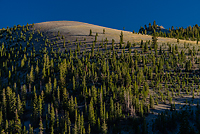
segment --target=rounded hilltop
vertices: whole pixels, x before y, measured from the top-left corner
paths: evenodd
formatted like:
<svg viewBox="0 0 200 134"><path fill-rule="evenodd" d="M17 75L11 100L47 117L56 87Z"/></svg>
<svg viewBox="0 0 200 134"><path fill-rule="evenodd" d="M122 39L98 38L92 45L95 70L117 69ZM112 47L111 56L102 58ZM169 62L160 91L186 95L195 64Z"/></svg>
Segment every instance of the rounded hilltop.
<svg viewBox="0 0 200 134"><path fill-rule="evenodd" d="M82 41L85 37L88 42L89 43L93 41L96 34L97 32L98 34L97 42L98 41L102 41L102 38L104 41L107 37L108 41L112 41L112 39L113 39L118 42L119 41L119 37L121 33L121 30L118 30L101 26L86 23L74 21L51 21L49 22L44 22L35 24L35 28L38 29L38 28L42 31L47 33L48 34L56 32L58 32L58 31L68 39L66 40L74 41L77 39L81 41L81 39ZM125 37L124 35L125 41L130 39L130 35L132 38L133 34L130 32L124 31ZM89 36L90 30L92 30L92 36ZM105 29L105 33L103 33L103 29Z"/></svg>
<svg viewBox="0 0 200 134"><path fill-rule="evenodd" d="M102 39L104 40L107 38L110 43L112 42L112 39L114 39L116 43L120 41L120 37L121 31L123 31L124 37L124 42L126 43L127 41L134 42L139 42L142 40L152 40L152 36L148 35L136 34L137 33L133 34L132 32L114 29L106 27L100 26L82 22L74 21L50 21L48 22L36 23L34 27L36 28L34 29L40 29L40 31L45 32L46 32L47 35L52 33L56 33L59 31L61 35L65 36L67 40L73 41L78 40L80 41L86 39L90 44L93 40L94 41L96 33L98 33L98 36L97 41L102 41ZM172 43L176 43L178 41L177 40L172 38L168 38L158 37L158 43L168 42ZM191 41L180 40L180 43L186 42L189 43L196 43ZM92 36L88 36L90 32L91 29L92 31ZM105 29L105 34L103 34L103 29Z"/></svg>

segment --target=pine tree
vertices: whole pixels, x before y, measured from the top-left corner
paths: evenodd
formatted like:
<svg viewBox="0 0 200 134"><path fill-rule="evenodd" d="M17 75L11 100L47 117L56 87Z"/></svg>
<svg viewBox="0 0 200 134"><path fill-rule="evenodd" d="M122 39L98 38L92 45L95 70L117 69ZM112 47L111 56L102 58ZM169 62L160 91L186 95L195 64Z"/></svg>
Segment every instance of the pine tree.
<svg viewBox="0 0 200 134"><path fill-rule="evenodd" d="M57 92L57 97L59 104L60 102L60 89L58 85Z"/></svg>
<svg viewBox="0 0 200 134"><path fill-rule="evenodd" d="M107 134L107 125L104 119L102 126L102 132L103 134Z"/></svg>
<svg viewBox="0 0 200 134"><path fill-rule="evenodd" d="M73 134L77 134L78 133L77 126L77 122L75 120L74 130Z"/></svg>
<svg viewBox="0 0 200 134"><path fill-rule="evenodd" d="M26 86L24 84L22 87L21 95L23 107L25 108L26 102L27 93Z"/></svg>
<svg viewBox="0 0 200 134"><path fill-rule="evenodd" d="M144 113L143 106L143 100L140 105L140 114L142 118Z"/></svg>
<svg viewBox="0 0 200 134"><path fill-rule="evenodd" d="M32 124L29 124L29 134L34 134L33 129L34 128L30 125Z"/></svg>
<svg viewBox="0 0 200 134"><path fill-rule="evenodd" d="M103 29L103 34L105 34L105 29Z"/></svg>
<svg viewBox="0 0 200 134"><path fill-rule="evenodd" d="M144 50L144 52L148 52L148 47L147 43L145 43Z"/></svg>
<svg viewBox="0 0 200 134"><path fill-rule="evenodd" d="M51 134L54 134L54 129L52 125L51 128Z"/></svg>
<svg viewBox="0 0 200 134"><path fill-rule="evenodd" d="M39 133L42 134L43 134L43 127L42 118L40 117L39 129Z"/></svg>
<svg viewBox="0 0 200 134"><path fill-rule="evenodd" d="M33 120L36 121L36 119L38 111L38 106L37 108L38 101L36 93L34 95L33 103L32 101L33 110L32 108L33 112Z"/></svg>
<svg viewBox="0 0 200 134"><path fill-rule="evenodd" d="M0 110L0 130L2 130L3 117L3 114L1 108Z"/></svg>
<svg viewBox="0 0 200 134"><path fill-rule="evenodd" d="M97 121L98 131L100 131L101 123L100 122L100 118L98 118Z"/></svg>
<svg viewBox="0 0 200 134"><path fill-rule="evenodd" d="M9 132L8 128L9 128L8 120L6 118L5 125L5 132L9 133L7 132Z"/></svg>
<svg viewBox="0 0 200 134"><path fill-rule="evenodd" d="M20 98L19 94L18 93L17 104L18 113L20 116L23 112L23 108Z"/></svg>
<svg viewBox="0 0 200 134"><path fill-rule="evenodd" d="M179 37L177 37L177 42L179 45Z"/></svg>
<svg viewBox="0 0 200 134"><path fill-rule="evenodd" d="M60 124L58 114L57 108L56 111L56 128L58 133L60 130Z"/></svg>
<svg viewBox="0 0 200 134"><path fill-rule="evenodd" d="M123 32L121 30L120 40L120 44L123 44Z"/></svg>
<svg viewBox="0 0 200 134"><path fill-rule="evenodd" d="M43 106L42 102L42 98L40 94L39 98L38 103L37 107L38 106L37 110L38 108L38 116L41 117L42 115L42 109L43 111L42 104Z"/></svg>
<svg viewBox="0 0 200 134"><path fill-rule="evenodd" d="M15 115L15 119L14 128L16 133L21 133L21 120L19 118L18 113L16 108Z"/></svg>
<svg viewBox="0 0 200 134"><path fill-rule="evenodd" d="M141 48L143 48L143 40L141 40L140 47Z"/></svg>
<svg viewBox="0 0 200 134"><path fill-rule="evenodd" d="M29 81L30 83L34 82L33 67L33 66L32 64L30 73L29 77Z"/></svg>
<svg viewBox="0 0 200 134"><path fill-rule="evenodd" d="M63 44L63 49L65 46L65 39L64 37Z"/></svg>
<svg viewBox="0 0 200 134"><path fill-rule="evenodd" d="M90 124L88 124L88 127L87 134L90 134L91 132Z"/></svg>
<svg viewBox="0 0 200 134"><path fill-rule="evenodd" d="M95 41L93 42L97 42L97 38L98 34L97 32L95 36Z"/></svg>
<svg viewBox="0 0 200 134"><path fill-rule="evenodd" d="M81 117L79 113L78 115L77 125L77 129L80 133L82 131L81 126Z"/></svg>
<svg viewBox="0 0 200 134"><path fill-rule="evenodd" d="M131 77L128 71L126 74L126 87L129 87L131 84Z"/></svg>
<svg viewBox="0 0 200 134"><path fill-rule="evenodd" d="M15 112L16 110L16 103L18 102L16 101L16 95L15 92L12 93L12 91L11 91L11 94L9 95L9 99L8 99L8 113L10 113L10 115L14 115ZM8 90L8 88L7 89ZM8 92L10 92L8 91ZM10 90L11 90L11 89ZM12 116L11 117L12 117Z"/></svg>
<svg viewBox="0 0 200 134"><path fill-rule="evenodd" d="M62 102L62 106L64 109L65 111L69 105L68 104L68 96L66 92L66 87L65 89L64 87L63 92L62 98L63 98Z"/></svg>
<svg viewBox="0 0 200 134"><path fill-rule="evenodd" d="M75 83L75 77L73 75L73 89L74 91L76 86Z"/></svg>
<svg viewBox="0 0 200 134"><path fill-rule="evenodd" d="M153 28L156 29L157 29L156 21L154 20L153 24Z"/></svg>
<svg viewBox="0 0 200 134"><path fill-rule="evenodd" d="M150 108L154 108L154 99L150 94Z"/></svg>
<svg viewBox="0 0 200 134"><path fill-rule="evenodd" d="M7 117L7 101L5 93L5 88L3 88L2 98L3 112L5 116L6 119Z"/></svg>
<svg viewBox="0 0 200 134"><path fill-rule="evenodd" d="M80 128L82 131L83 132L84 132L84 128L85 130L84 125L84 117L82 112L81 119Z"/></svg>
<svg viewBox="0 0 200 134"><path fill-rule="evenodd" d="M82 133L82 134L86 134L85 129L84 127Z"/></svg>
<svg viewBox="0 0 200 134"><path fill-rule="evenodd" d="M67 134L67 131L68 127L66 121L64 121L64 128L62 132L65 134Z"/></svg>
<svg viewBox="0 0 200 134"><path fill-rule="evenodd" d="M95 43L93 42L92 48L91 53L92 51L92 56L94 56L94 51Z"/></svg>
<svg viewBox="0 0 200 134"><path fill-rule="evenodd" d="M134 89L134 94L137 95L138 95L138 86L135 80Z"/></svg>
<svg viewBox="0 0 200 134"><path fill-rule="evenodd" d="M158 41L156 34L154 32L152 39L152 46L154 49L157 48L157 39Z"/></svg>
<svg viewBox="0 0 200 134"><path fill-rule="evenodd" d="M114 111L114 105L112 97L110 97L110 111L109 109L110 113L110 116L108 116L112 119L113 119Z"/></svg>
<svg viewBox="0 0 200 134"><path fill-rule="evenodd" d="M191 60L190 60L186 62L185 69L186 71L190 71L192 67L192 65Z"/></svg>
<svg viewBox="0 0 200 134"><path fill-rule="evenodd" d="M43 65L42 74L42 78L45 79L46 77L46 71L45 64Z"/></svg>
<svg viewBox="0 0 200 134"><path fill-rule="evenodd" d="M90 32L89 36L92 36L92 30L90 28Z"/></svg>
<svg viewBox="0 0 200 134"><path fill-rule="evenodd" d="M92 126L94 126L96 121L95 118L95 113L94 115L95 111L94 113L93 101L91 99L89 106L89 114L88 118L89 122Z"/></svg>
<svg viewBox="0 0 200 134"><path fill-rule="evenodd" d="M53 127L55 122L55 114L53 104L51 104L51 108L50 117L50 123L51 127Z"/></svg>
<svg viewBox="0 0 200 134"><path fill-rule="evenodd" d="M22 134L28 134L28 130L27 132L25 125L22 131Z"/></svg>

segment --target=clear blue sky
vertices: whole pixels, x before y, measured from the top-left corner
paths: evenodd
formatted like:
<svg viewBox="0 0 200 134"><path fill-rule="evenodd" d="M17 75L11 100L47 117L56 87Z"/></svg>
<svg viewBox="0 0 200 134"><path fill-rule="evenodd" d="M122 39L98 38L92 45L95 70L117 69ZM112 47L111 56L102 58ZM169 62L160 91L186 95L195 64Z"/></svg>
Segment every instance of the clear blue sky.
<svg viewBox="0 0 200 134"><path fill-rule="evenodd" d="M200 25L200 21L199 8L200 1L198 0L159 0L108 0L101 0L97 1L93 0L34 0L30 1L24 0L0 0L0 28L6 28L7 26L11 27L18 24L23 25L48 21L67 20L85 22L102 26L118 29L123 29L124 26L126 31L131 31L133 30L138 31L140 27L151 22L151 24L155 20L158 25L162 25L168 29L173 25L175 27L186 27L190 25L192 26L196 24Z"/></svg>

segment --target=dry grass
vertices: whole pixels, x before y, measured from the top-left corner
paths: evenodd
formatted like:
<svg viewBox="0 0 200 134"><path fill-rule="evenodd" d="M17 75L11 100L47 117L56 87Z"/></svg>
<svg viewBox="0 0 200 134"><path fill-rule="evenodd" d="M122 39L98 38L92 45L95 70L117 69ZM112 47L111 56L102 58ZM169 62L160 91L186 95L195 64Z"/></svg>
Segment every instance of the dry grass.
<svg viewBox="0 0 200 134"><path fill-rule="evenodd" d="M112 41L113 38L116 42L119 42L121 31L122 30L118 30L100 26L95 25L91 24L73 21L53 21L51 22L47 22L39 23L35 24L36 30L37 28L41 28L40 30L44 31L45 32L56 32L60 31L62 35L64 35L67 39L72 41L77 38L79 40L83 40L81 39L86 38L87 41L94 41L94 37L98 32L98 36L97 40L100 41L101 41L106 38L110 41ZM135 34L131 33L133 32L123 31L124 37L124 42L130 41L131 42L139 42L142 40L146 41L147 40L151 40L152 38L153 37L149 35ZM174 44L172 43L177 43L177 40L173 38L170 38L158 37L158 42L159 44L168 42ZM185 41L186 43L195 44L196 42L197 41L192 41L180 40L180 44L183 44ZM90 29L91 29L93 33L93 37L89 36L88 37ZM105 34L103 34L103 29L105 29Z"/></svg>

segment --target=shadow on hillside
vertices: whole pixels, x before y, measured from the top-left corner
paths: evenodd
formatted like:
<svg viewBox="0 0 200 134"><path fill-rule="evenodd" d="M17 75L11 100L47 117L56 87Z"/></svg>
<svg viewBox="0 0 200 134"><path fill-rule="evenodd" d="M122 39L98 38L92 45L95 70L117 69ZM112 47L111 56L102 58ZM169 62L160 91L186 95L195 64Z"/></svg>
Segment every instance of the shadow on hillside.
<svg viewBox="0 0 200 134"><path fill-rule="evenodd" d="M160 113L164 112L165 110L169 110L171 109L171 105L173 106L173 111L174 109L174 105L176 110L176 111L185 110L190 110L188 109L196 110L197 106L197 102L200 102L200 97L198 96L195 97L197 98L192 99L192 97L177 98L179 99L175 100L177 99L173 99L172 104L170 104L167 102L167 104L165 104L161 102L157 105L156 104L154 109L151 109L152 112L157 115ZM187 104L186 102L187 99Z"/></svg>

